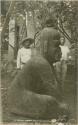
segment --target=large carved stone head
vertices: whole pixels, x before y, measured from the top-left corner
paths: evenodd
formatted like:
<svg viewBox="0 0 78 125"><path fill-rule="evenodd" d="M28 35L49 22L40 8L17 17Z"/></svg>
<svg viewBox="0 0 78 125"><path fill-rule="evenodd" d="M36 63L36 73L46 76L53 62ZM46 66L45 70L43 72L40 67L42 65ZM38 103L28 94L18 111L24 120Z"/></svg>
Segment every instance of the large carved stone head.
<svg viewBox="0 0 78 125"><path fill-rule="evenodd" d="M41 31L40 42L40 51L43 56L50 62L48 63L52 63L51 64L60 60L61 56L61 50L59 46L60 44L60 35L58 31L58 30L53 27L53 23L51 27L51 24L50 25L46 27ZM51 23L51 21L51 20L47 22Z"/></svg>

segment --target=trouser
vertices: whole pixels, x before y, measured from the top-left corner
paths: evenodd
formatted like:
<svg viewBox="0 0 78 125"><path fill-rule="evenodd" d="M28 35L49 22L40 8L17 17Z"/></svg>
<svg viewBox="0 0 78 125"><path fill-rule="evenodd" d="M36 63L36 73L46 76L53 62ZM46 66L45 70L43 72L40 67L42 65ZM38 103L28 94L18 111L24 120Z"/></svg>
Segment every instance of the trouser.
<svg viewBox="0 0 78 125"><path fill-rule="evenodd" d="M57 77L60 83L60 85L63 91L64 87L64 85L67 71L67 63L64 59L63 61L57 62L55 66L55 69Z"/></svg>
<svg viewBox="0 0 78 125"><path fill-rule="evenodd" d="M67 62L66 61L62 61L61 64L61 81L64 87L65 80L66 78L67 68Z"/></svg>

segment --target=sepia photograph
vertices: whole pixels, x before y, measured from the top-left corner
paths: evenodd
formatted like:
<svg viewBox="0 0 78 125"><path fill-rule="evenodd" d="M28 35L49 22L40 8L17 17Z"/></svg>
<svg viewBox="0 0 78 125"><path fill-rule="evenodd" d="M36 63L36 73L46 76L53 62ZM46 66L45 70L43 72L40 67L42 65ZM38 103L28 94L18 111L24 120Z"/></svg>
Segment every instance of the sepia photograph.
<svg viewBox="0 0 78 125"><path fill-rule="evenodd" d="M17 124L24 125L78 125L77 116L78 111L77 104L77 92L78 82L77 73L78 67L77 69L78 61L78 1L70 0L11 0L0 0L0 8L1 13L0 18L0 35L1 39L0 44L0 50L1 54L0 63L1 74L0 79L0 124L2 125L6 124L7 125L19 125Z"/></svg>

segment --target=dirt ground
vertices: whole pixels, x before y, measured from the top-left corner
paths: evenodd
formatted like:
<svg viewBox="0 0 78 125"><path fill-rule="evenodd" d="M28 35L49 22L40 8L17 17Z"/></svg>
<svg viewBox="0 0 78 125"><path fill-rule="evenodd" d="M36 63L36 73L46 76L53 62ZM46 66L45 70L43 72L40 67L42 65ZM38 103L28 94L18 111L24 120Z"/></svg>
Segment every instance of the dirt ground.
<svg viewBox="0 0 78 125"><path fill-rule="evenodd" d="M65 82L64 89L64 96L65 100L70 106L71 114L70 115L70 119L72 119L72 121L76 121L76 118L77 114L76 116L77 107L76 109L77 104L76 106L77 96L77 92L76 87L77 89L76 81L75 68L73 66L69 66L68 69L68 70ZM9 122L9 118L10 119L8 115L8 111L7 98L7 87L10 86L11 82L13 79L10 74L6 73L2 76L1 81L1 87L2 95L1 93L2 99L2 114L3 122ZM74 124L76 123L72 124L72 125L76 125Z"/></svg>

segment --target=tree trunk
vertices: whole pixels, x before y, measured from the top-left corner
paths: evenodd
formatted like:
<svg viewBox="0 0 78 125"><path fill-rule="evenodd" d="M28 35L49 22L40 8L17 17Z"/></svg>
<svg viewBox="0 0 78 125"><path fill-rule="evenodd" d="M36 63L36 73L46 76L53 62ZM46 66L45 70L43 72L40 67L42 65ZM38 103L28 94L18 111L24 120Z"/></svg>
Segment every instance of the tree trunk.
<svg viewBox="0 0 78 125"><path fill-rule="evenodd" d="M5 38L4 37L5 30L9 21L10 16L13 10L15 5L15 1L11 1L11 3L7 13L6 17L2 31L1 35L1 39Z"/></svg>

